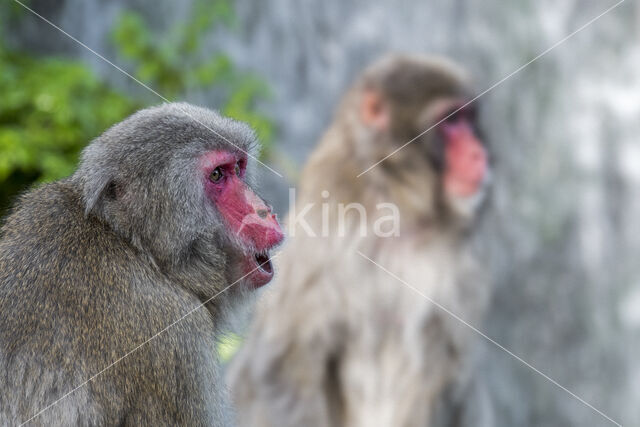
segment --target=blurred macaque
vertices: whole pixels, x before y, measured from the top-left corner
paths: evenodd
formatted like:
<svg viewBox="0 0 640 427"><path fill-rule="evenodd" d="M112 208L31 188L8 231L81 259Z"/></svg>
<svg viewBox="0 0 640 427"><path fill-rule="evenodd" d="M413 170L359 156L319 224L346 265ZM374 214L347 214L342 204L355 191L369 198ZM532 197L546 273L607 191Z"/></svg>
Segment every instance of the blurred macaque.
<svg viewBox="0 0 640 427"><path fill-rule="evenodd" d="M289 220L290 239L279 259L281 274L259 303L248 338L231 367L230 382L241 426L432 426L434 409L450 386L464 382L472 332L453 317L427 300L432 299L473 325L480 320L489 295L486 277L470 254L469 239L486 193L490 176L488 151L478 132L475 103L467 105L471 98L467 78L459 68L443 59L412 56L388 56L364 71L344 98L334 120L305 167Z"/></svg>

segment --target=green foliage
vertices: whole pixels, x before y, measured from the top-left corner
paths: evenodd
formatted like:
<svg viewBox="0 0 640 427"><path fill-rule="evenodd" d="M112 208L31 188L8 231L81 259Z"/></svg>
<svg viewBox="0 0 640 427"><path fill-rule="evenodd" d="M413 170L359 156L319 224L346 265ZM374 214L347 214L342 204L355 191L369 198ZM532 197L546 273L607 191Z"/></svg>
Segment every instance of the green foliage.
<svg viewBox="0 0 640 427"><path fill-rule="evenodd" d="M139 96L119 94L104 83L87 67L73 60L51 57L41 57L8 48L3 42L4 24L11 18L15 22L24 9L2 3L0 12L0 218L16 194L37 182L51 181L69 175L75 168L81 148L108 127L145 105L158 102L158 98L143 98ZM235 24L231 0L196 0L190 18L185 22L172 26L165 38L157 37L140 14L129 11L122 14L112 33L119 54L131 64L134 76L170 100L194 93L212 93L211 99L223 100L217 107L222 113L253 125L263 145L263 157L268 154L274 131L273 122L255 110L255 103L269 96L268 87L256 75L238 70L229 57L221 53L211 53L202 48L202 39L219 25L229 28Z"/></svg>
<svg viewBox="0 0 640 427"><path fill-rule="evenodd" d="M242 338L238 335L234 333L228 332L222 335L218 342L216 346L216 350L219 356L221 361L226 364L230 361L240 348L242 344Z"/></svg>
<svg viewBox="0 0 640 427"><path fill-rule="evenodd" d="M77 61L52 57L40 57L8 48L3 43L3 18L15 17L24 10L3 4L0 10L0 218L17 194L36 182L47 182L70 175L75 168L82 148L107 128L148 103L158 103L156 98L136 99L131 95L124 96L111 89L88 68ZM223 100L217 108L224 114L249 123L256 131L263 145L262 155L267 156L274 131L273 123L254 108L257 102L270 96L268 88L258 76L239 70L226 54L204 52L202 44L205 35L219 25L230 27L235 23L230 0L195 1L191 17L187 22L174 26L166 39L162 40L152 32L143 18L138 13L126 12L122 14L112 34L120 55L131 63L135 77L165 97L171 100L196 92L212 91L215 99ZM220 342L217 349L223 361L228 361L242 342L238 336L229 333Z"/></svg>
<svg viewBox="0 0 640 427"><path fill-rule="evenodd" d="M12 197L35 181L40 182L55 180L68 175L74 170L81 149L94 137L98 135L109 126L135 110L136 104L102 84L87 67L74 61L52 58L38 58L11 50L0 43L0 153L0 216L7 207Z"/></svg>
<svg viewBox="0 0 640 427"><path fill-rule="evenodd" d="M140 14L130 11L124 12L115 27L112 36L120 54L132 64L134 76L169 100L173 100L195 92L212 91L214 99L223 100L217 107L223 114L249 123L256 131L263 145L263 155L267 155L273 136L274 129L273 124L268 118L256 111L255 103L270 96L268 88L263 81L253 74L239 70L225 53L204 51L202 44L205 35L220 25L229 27L234 25L234 17L231 2L227 0L203 1L195 1L190 17L187 22L174 26L166 37L160 37L151 30Z"/></svg>

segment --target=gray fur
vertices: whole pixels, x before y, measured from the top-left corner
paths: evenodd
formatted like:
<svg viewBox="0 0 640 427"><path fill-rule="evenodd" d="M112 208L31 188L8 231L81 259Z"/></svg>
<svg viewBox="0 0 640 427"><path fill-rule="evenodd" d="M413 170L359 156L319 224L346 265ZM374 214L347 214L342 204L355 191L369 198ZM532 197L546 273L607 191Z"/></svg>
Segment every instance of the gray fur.
<svg viewBox="0 0 640 427"><path fill-rule="evenodd" d="M228 425L229 409L215 351L216 335L233 303L246 294L241 283L212 300L204 309L197 306L229 286L237 275L232 266L233 257L242 250L225 232L216 209L205 200L201 178L195 174L198 156L214 148L255 153L255 136L247 126L205 109L185 104L166 104L136 113L106 131L84 150L79 168L72 177L33 190L22 196L3 226L0 247L0 425L20 425L62 397L60 401L30 421L30 425L54 426L81 425ZM192 310L190 315L113 366L108 366ZM105 372L82 384L106 368Z"/></svg>

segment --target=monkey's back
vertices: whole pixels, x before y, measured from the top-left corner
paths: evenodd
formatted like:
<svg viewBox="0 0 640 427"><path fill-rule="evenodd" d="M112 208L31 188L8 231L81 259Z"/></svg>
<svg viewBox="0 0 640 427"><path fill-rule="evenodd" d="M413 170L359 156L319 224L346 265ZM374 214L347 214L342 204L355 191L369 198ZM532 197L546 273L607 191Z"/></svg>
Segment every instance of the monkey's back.
<svg viewBox="0 0 640 427"><path fill-rule="evenodd" d="M207 310L199 310L151 342L129 353L199 304L199 300L181 288L172 284L138 251L96 218L85 216L81 196L68 180L41 187L23 196L3 227L0 243L0 391L0 425L18 425L55 403L32 422L48 425L100 425L145 423L162 419L185 424L191 411L183 408L182 396L190 393L193 397L189 402L196 412L209 404L203 392L217 376L213 352L213 322ZM201 348L194 348L193 341L183 342L186 335L202 343ZM203 368L187 369L191 365Z"/></svg>

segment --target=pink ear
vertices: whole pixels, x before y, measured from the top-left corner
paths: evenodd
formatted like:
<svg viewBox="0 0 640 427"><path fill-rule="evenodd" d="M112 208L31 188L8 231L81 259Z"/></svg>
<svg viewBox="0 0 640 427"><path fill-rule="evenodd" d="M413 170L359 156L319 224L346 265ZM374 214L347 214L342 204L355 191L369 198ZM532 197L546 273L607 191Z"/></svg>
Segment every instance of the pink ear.
<svg viewBox="0 0 640 427"><path fill-rule="evenodd" d="M389 126L389 110L380 93L374 90L368 90L363 93L360 108L360 118L364 124L378 131L386 130Z"/></svg>

